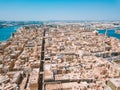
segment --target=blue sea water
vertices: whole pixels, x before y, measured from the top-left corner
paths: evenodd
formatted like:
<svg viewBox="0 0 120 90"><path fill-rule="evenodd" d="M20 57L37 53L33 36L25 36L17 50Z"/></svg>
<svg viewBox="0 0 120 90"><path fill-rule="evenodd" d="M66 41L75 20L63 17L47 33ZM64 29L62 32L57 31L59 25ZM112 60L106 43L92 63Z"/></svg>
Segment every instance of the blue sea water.
<svg viewBox="0 0 120 90"><path fill-rule="evenodd" d="M8 40L11 36L13 32L17 32L15 31L21 26L9 26L11 27L0 28L0 41L4 41ZM115 30L108 30L108 36L110 37L114 37L120 39L120 34L115 33ZM105 34L105 31L107 30L99 30L97 31L101 34Z"/></svg>
<svg viewBox="0 0 120 90"><path fill-rule="evenodd" d="M120 39L120 34L118 34L114 31L116 30L108 30L107 33L108 37L114 37ZM101 34L105 34L106 30L99 30L97 31Z"/></svg>
<svg viewBox="0 0 120 90"><path fill-rule="evenodd" d="M17 32L15 31L21 26L12 26L8 27L0 28L0 41L4 41L8 40L11 36L13 32Z"/></svg>

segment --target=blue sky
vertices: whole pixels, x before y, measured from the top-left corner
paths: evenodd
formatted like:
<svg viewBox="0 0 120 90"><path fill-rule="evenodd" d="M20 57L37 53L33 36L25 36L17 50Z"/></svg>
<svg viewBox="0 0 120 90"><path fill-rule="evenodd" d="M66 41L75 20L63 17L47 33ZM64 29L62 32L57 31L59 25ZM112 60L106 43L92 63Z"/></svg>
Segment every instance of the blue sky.
<svg viewBox="0 0 120 90"><path fill-rule="evenodd" d="M39 20L37 21L44 20L120 20L120 0L0 0L0 20L21 20Z"/></svg>

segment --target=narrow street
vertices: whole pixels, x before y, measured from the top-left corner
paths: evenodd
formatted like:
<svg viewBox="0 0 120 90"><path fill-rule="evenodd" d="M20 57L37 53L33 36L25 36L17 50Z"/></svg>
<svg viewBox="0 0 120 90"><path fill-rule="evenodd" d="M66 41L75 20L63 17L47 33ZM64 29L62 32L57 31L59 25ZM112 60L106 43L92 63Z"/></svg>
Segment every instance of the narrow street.
<svg viewBox="0 0 120 90"><path fill-rule="evenodd" d="M39 90L45 89L44 88L44 53L45 41L45 37L44 39L46 30L44 28L43 36L42 45L41 58L40 73L39 86Z"/></svg>

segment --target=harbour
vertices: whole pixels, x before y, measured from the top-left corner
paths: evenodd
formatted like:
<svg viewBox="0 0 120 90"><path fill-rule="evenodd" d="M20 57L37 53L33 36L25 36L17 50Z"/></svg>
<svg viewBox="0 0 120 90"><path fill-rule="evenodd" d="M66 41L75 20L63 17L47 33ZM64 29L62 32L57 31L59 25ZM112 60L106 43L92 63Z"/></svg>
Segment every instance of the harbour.
<svg viewBox="0 0 120 90"><path fill-rule="evenodd" d="M116 30L112 30L111 28L111 30L107 30L107 36L110 37L114 37L118 39L120 39L120 34L116 33ZM106 30L99 30L97 31L101 34L105 34Z"/></svg>
<svg viewBox="0 0 120 90"><path fill-rule="evenodd" d="M10 26L8 27L0 28L0 42L9 40L12 34L13 33L17 31L17 29L21 26Z"/></svg>

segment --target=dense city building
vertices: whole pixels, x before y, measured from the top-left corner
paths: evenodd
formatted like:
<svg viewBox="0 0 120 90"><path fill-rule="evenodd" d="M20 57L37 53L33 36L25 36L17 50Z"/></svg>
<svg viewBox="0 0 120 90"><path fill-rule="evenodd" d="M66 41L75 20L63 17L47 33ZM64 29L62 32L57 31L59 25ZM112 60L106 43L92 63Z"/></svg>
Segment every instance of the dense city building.
<svg viewBox="0 0 120 90"><path fill-rule="evenodd" d="M106 28L111 28L115 27L113 24L109 23L97 24L99 23L92 23L90 27L89 24L87 27L85 23L62 23L54 23L42 25L27 25L22 27L16 32L12 36L8 41L0 43L0 90L120 90L120 53L120 40L113 37L108 37L106 34L104 35L98 33L97 29L103 28L108 27Z"/></svg>

